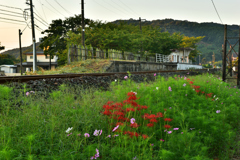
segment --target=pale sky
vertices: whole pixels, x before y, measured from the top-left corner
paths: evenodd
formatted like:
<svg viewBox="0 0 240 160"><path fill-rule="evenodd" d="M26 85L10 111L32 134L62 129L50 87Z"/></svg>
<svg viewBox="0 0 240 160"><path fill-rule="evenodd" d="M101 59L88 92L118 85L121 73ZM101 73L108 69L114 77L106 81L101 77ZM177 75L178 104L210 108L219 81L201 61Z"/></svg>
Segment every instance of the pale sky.
<svg viewBox="0 0 240 160"><path fill-rule="evenodd" d="M120 19L126 20L131 18L136 19L143 18L141 19L152 20L170 18L178 20L185 20L197 22L210 22L221 23L212 3L212 0L84 0L85 6L85 17L94 20L100 20L108 22ZM23 30L27 26L22 15L24 9L30 8L26 3L27 0L1 0L0 7L0 41L2 46L6 46L4 51L19 47L19 40L18 31L19 29ZM81 0L33 0L34 10L39 17L35 16L39 20L35 20L35 24L39 26L43 30L47 29L47 25L43 25L40 21L44 20L49 24L56 19L65 19L65 17L69 17L75 14L81 14ZM240 4L240 0L213 0L223 24L233 25L232 24L240 25L240 17L239 19L240 12L239 8ZM22 46L28 46L32 44L32 34L31 29L27 27L24 31L22 37ZM38 29L35 27L36 38L38 43L40 37L43 37ZM27 22L31 27L30 17L29 15ZM22 22L16 22L11 20L16 20ZM30 10L26 10L30 14ZM16 7L14 8L8 8L10 7Z"/></svg>

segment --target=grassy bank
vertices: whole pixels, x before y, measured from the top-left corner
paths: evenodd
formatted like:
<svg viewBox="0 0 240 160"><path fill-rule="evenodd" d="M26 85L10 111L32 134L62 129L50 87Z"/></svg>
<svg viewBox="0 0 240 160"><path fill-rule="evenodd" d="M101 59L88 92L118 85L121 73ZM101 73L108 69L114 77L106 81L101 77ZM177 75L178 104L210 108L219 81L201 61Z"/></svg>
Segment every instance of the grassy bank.
<svg viewBox="0 0 240 160"><path fill-rule="evenodd" d="M111 90L106 92L90 89L85 91L80 88L72 88L65 85L61 86L59 91L55 91L48 97L40 97L38 93L22 91L22 94L13 93L10 88L0 86L1 125L0 128L0 159L72 159L89 159L120 160L124 159L147 160L157 159L168 160L189 160L228 159L234 155L238 148L236 139L239 126L240 106L239 98L240 96L239 89L230 87L229 84L222 82L217 78L210 75L202 75L194 77L180 77L176 75L175 78L170 78L166 80L162 77L156 77L156 81L152 83L133 83L128 77L121 83L117 80L111 84Z"/></svg>

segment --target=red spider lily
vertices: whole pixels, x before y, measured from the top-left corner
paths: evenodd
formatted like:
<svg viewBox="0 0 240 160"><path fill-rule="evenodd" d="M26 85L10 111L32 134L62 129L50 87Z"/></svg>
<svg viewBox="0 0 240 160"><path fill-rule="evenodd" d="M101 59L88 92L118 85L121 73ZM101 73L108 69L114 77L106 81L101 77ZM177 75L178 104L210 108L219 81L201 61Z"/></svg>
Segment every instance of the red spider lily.
<svg viewBox="0 0 240 160"><path fill-rule="evenodd" d="M138 128L140 126L136 123L134 123L129 126L132 128Z"/></svg>
<svg viewBox="0 0 240 160"><path fill-rule="evenodd" d="M121 122L117 122L116 125L116 126L120 125L118 126L123 126L125 124Z"/></svg>
<svg viewBox="0 0 240 160"><path fill-rule="evenodd" d="M145 106L141 106L142 109L147 109L149 107Z"/></svg>
<svg viewBox="0 0 240 160"><path fill-rule="evenodd" d="M142 116L144 119L148 119L149 114L147 113L146 113Z"/></svg>
<svg viewBox="0 0 240 160"><path fill-rule="evenodd" d="M134 100L138 99L134 94L133 96L129 96L128 100Z"/></svg>
<svg viewBox="0 0 240 160"><path fill-rule="evenodd" d="M214 99L211 100L214 101Z"/></svg>
<svg viewBox="0 0 240 160"><path fill-rule="evenodd" d="M193 82L191 81L188 83L193 84Z"/></svg>
<svg viewBox="0 0 240 160"><path fill-rule="evenodd" d="M113 114L121 116L124 116L125 114L123 112L115 111Z"/></svg>
<svg viewBox="0 0 240 160"><path fill-rule="evenodd" d="M167 111L167 109L164 109L164 111Z"/></svg>
<svg viewBox="0 0 240 160"><path fill-rule="evenodd" d="M203 91L200 93L204 94L206 92Z"/></svg>
<svg viewBox="0 0 240 160"><path fill-rule="evenodd" d="M108 110L106 110L102 113L105 115L111 115L113 113Z"/></svg>
<svg viewBox="0 0 240 160"><path fill-rule="evenodd" d="M169 121L169 122L173 120L170 118L165 118L164 121Z"/></svg>
<svg viewBox="0 0 240 160"><path fill-rule="evenodd" d="M107 104L112 104L114 102L112 101L108 101Z"/></svg>
<svg viewBox="0 0 240 160"><path fill-rule="evenodd" d="M134 111L136 110L133 108L127 108L126 110L127 112Z"/></svg>
<svg viewBox="0 0 240 160"><path fill-rule="evenodd" d="M127 95L130 96L135 96L135 93L133 92L128 92Z"/></svg>
<svg viewBox="0 0 240 160"><path fill-rule="evenodd" d="M192 81L195 81L193 78Z"/></svg>
<svg viewBox="0 0 240 160"><path fill-rule="evenodd" d="M149 123L148 122L147 127L153 127L154 125L154 123Z"/></svg>
<svg viewBox="0 0 240 160"><path fill-rule="evenodd" d="M190 80L188 77L187 80Z"/></svg>
<svg viewBox="0 0 240 160"><path fill-rule="evenodd" d="M202 90L194 90L198 93Z"/></svg>
<svg viewBox="0 0 240 160"><path fill-rule="evenodd" d="M158 119L160 117L163 117L163 114L160 112L158 112L157 115Z"/></svg>
<svg viewBox="0 0 240 160"><path fill-rule="evenodd" d="M164 128L168 129L172 127L171 126L166 124L165 126L164 124Z"/></svg>
<svg viewBox="0 0 240 160"><path fill-rule="evenodd" d="M206 95L209 97L209 98L213 96L211 95L214 93L210 93Z"/></svg>
<svg viewBox="0 0 240 160"><path fill-rule="evenodd" d="M136 102L132 101L131 100L131 105L135 107L139 106L138 105Z"/></svg>
<svg viewBox="0 0 240 160"><path fill-rule="evenodd" d="M118 121L130 121L129 118L126 118L122 116L119 116L118 119Z"/></svg>
<svg viewBox="0 0 240 160"><path fill-rule="evenodd" d="M152 114L148 116L148 119L157 118L157 116L153 114Z"/></svg>
<svg viewBox="0 0 240 160"><path fill-rule="evenodd" d="M108 110L113 110L113 107L108 105L103 105L103 109L104 108Z"/></svg>
<svg viewBox="0 0 240 160"><path fill-rule="evenodd" d="M153 119L150 120L151 123L155 122L156 124L157 122L157 120L153 118Z"/></svg>
<svg viewBox="0 0 240 160"><path fill-rule="evenodd" d="M148 135L142 134L142 136L144 139L144 141L147 137L148 139Z"/></svg>

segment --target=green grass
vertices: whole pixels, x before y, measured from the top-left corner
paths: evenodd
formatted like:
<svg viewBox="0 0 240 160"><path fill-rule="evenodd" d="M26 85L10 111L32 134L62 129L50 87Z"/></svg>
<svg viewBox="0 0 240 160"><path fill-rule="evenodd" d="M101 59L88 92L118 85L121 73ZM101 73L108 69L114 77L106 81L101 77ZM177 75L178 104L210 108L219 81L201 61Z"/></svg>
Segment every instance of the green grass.
<svg viewBox="0 0 240 160"><path fill-rule="evenodd" d="M200 160L221 159L226 160L231 158L237 150L236 146L238 142L235 141L239 127L240 105L239 98L240 94L239 89L233 88L229 88L229 84L222 82L211 75L189 77L189 80L177 76L166 80L161 76L156 77L156 81L151 83L135 83L130 80L112 82L110 91L100 91L92 89L86 90L79 88L71 88L66 85L62 85L58 91L54 91L46 98L34 93L18 95L18 98L13 98L16 96L9 87L0 86L0 96L3 100L0 104L1 113L0 140L0 159L6 159L10 160L17 159L41 159L45 160L60 159L76 159L82 160L89 159L96 154L96 149L100 150L98 159L111 160L129 160L133 159L144 160ZM112 130L120 120L115 119L119 113L113 111L119 111L123 113L125 118L135 118L135 122L138 126L134 128L129 121L120 121L123 123L114 133ZM153 118L158 121L151 127L146 126L150 123L150 119L143 118L144 114L160 115L160 111L164 117ZM138 99L126 102L129 97L134 99L134 96L127 96L130 91L135 92ZM111 117L102 113L109 107L116 110L108 110L114 114ZM101 136L94 136L93 134L95 130L102 130ZM13 107L21 101L21 110L17 110ZM197 93L193 86L200 86L201 92ZM164 125L169 125L172 127L165 131ZM208 99L204 94L214 93ZM135 111L126 112L127 107L135 110ZM65 131L72 126L74 128L68 133ZM136 109L146 105L148 109ZM85 137L84 133L89 133L90 137ZM164 118L169 118L173 121L165 121ZM190 81L194 82L190 86ZM170 86L172 91L168 90ZM220 113L216 112L220 109ZM135 135L131 137L131 133ZM111 138L107 137L111 134ZM122 108L120 102L123 104Z"/></svg>

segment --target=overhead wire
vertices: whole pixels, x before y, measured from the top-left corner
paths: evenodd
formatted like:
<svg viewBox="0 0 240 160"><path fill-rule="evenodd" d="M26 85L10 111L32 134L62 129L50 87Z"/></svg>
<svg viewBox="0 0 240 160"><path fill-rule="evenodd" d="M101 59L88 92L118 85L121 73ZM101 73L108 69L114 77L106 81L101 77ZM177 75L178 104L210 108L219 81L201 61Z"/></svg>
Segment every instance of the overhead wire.
<svg viewBox="0 0 240 160"><path fill-rule="evenodd" d="M0 19L3 19L12 21L21 22L25 23L25 21L23 21L12 19L0 17Z"/></svg>
<svg viewBox="0 0 240 160"><path fill-rule="evenodd" d="M130 10L135 14L138 16L140 15L126 5L123 1L122 3L122 0L119 0L124 6Z"/></svg>
<svg viewBox="0 0 240 160"><path fill-rule="evenodd" d="M35 17L34 19L35 19L42 24L47 27L49 26L47 25Z"/></svg>
<svg viewBox="0 0 240 160"><path fill-rule="evenodd" d="M49 25L49 23L48 23L39 16L34 12L35 15L42 20L45 24Z"/></svg>
<svg viewBox="0 0 240 160"><path fill-rule="evenodd" d="M111 0L112 2L116 4L119 8L123 8L126 12L131 14L132 16L133 14L128 11L124 8L122 7L117 3L113 0ZM134 16L135 16L136 15L134 15Z"/></svg>
<svg viewBox="0 0 240 160"><path fill-rule="evenodd" d="M96 1L94 0L93 0L94 2L106 9L116 14L120 15L120 14L113 11L109 9L103 5L102 5ZM121 14L121 16L122 16L122 15Z"/></svg>
<svg viewBox="0 0 240 160"><path fill-rule="evenodd" d="M9 16L11 16L23 18L22 16L13 15L4 13L0 13L1 14Z"/></svg>
<svg viewBox="0 0 240 160"><path fill-rule="evenodd" d="M21 8L13 7L4 5L0 5L0 6L10 8L15 9L19 9L23 11Z"/></svg>
<svg viewBox="0 0 240 160"><path fill-rule="evenodd" d="M127 15L129 15L123 12L119 9L110 3L108 3L104 0L105 4L106 3L117 10L121 12L120 13Z"/></svg>
<svg viewBox="0 0 240 160"><path fill-rule="evenodd" d="M65 15L64 15L60 12L54 7L46 0L45 0L51 7L63 16L66 17Z"/></svg>
<svg viewBox="0 0 240 160"><path fill-rule="evenodd" d="M46 20L47 22L47 18L44 11L43 7L43 3L41 3L41 0L40 1L40 2L43 13Z"/></svg>
<svg viewBox="0 0 240 160"><path fill-rule="evenodd" d="M223 24L223 23L218 12L213 0L211 0L217 14L222 24Z"/></svg>
<svg viewBox="0 0 240 160"><path fill-rule="evenodd" d="M0 9L0 11L4 11L16 14L22 15L22 13L15 12L6 10Z"/></svg>
<svg viewBox="0 0 240 160"><path fill-rule="evenodd" d="M65 10L68 14L72 15L74 14L70 12L65 9L60 3L55 0L54 0L61 8Z"/></svg>

